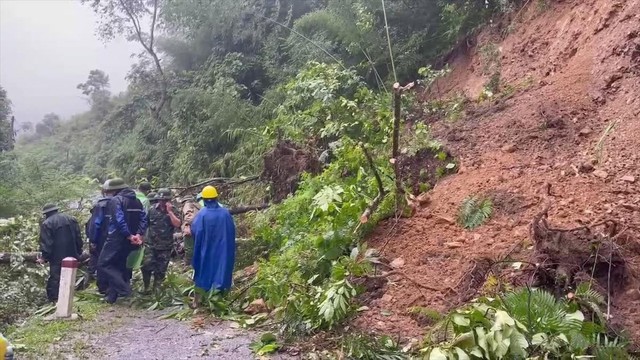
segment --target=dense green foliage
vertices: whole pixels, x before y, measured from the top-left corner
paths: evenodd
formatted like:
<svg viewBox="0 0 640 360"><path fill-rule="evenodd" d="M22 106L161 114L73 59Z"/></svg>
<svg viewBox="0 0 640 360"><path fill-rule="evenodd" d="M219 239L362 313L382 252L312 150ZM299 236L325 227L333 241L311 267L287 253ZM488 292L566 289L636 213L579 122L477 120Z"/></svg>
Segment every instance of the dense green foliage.
<svg viewBox="0 0 640 360"><path fill-rule="evenodd" d="M260 156L270 147L272 137L262 135L263 127L279 115L274 110L287 98L287 89L279 86L295 78L310 60L330 63L350 69L362 77L363 83L378 89L387 87L394 78L388 50L382 2L373 0L319 1L314 0L267 2L247 0L187 1L159 1L155 26L148 29L132 27L123 6L139 19L149 21L153 2L139 0L87 2L101 17L99 33L105 40L122 35L139 43L144 53L129 75L130 85L127 93L114 97L110 95L108 74L93 69L84 83L77 86L89 99L92 109L61 124L56 114L49 114L35 126L35 133L23 135L19 151L35 155L38 161L66 173L82 174L102 180L112 173L134 180L140 167L163 182L186 183L212 176L256 175L261 169ZM442 57L472 30L498 11L504 10L507 1L460 0L444 1L386 1L386 14L397 76L399 80L415 79L419 68Z"/></svg>
<svg viewBox="0 0 640 360"><path fill-rule="evenodd" d="M585 319L584 311L593 311L588 302L598 301L600 306L604 305L603 298L591 290L588 284L582 284L578 289L573 299L556 300L553 295L542 290L525 288L508 293L499 299L481 298L465 308L454 311L435 329L429 346L424 349L430 360L497 359L573 359L580 358L609 359L630 359L629 354L625 350L625 342L607 337L603 322L593 322Z"/></svg>
<svg viewBox="0 0 640 360"><path fill-rule="evenodd" d="M358 280L367 275L377 254L360 243L363 237L378 221L396 211L395 176L390 160L393 128L392 98L386 91L393 82L423 77L427 85L444 72L425 65L438 63L453 47L495 13L512 8L513 0L386 0L293 0L271 1L242 0L84 1L100 15L99 33L105 40L120 35L139 43L144 51L129 75L128 91L112 97L107 73L94 69L78 88L90 100L91 110L62 122L56 114L47 114L32 132L21 136L15 151L0 154L0 196L7 200L0 208L0 216L29 213L46 202L67 203L90 194L96 183L116 174L133 183L144 177L156 184L186 185L208 178L258 175L264 170L263 156L284 140L298 145L311 156L330 153L319 172L303 175L293 194L275 206L251 217L250 235L269 252L260 260L256 277L239 303L263 298L284 335L302 335L335 328L357 311ZM535 345L537 355L574 347L577 338L592 351L595 343L581 331L590 325L578 318L574 303L557 303L536 291L541 319L551 319L542 325L522 320L521 293L510 294L503 300L482 300L446 319L460 337L471 332L476 342L467 346L438 343L429 348L432 358L438 351L448 358L466 359L485 350L488 333L503 337L492 343L492 358L523 353ZM0 278L0 300L28 296L29 306L20 309L29 312L38 301L34 284L42 283L42 269L29 269L21 263ZM162 293L135 299L133 303L152 309L174 307L183 315L193 288L185 275L171 270ZM437 151L437 159L449 162L437 175L442 176L457 166L430 136L429 127L421 123L403 123L401 145L407 157L424 150ZM36 245L36 220L19 217L0 231L0 250L24 251ZM394 343L385 341L381 349L376 339L358 339L341 345L348 356L366 358L400 358ZM468 198L461 208L460 223L467 228L477 227L491 216L491 202ZM269 184L245 185L223 195L225 204L261 201L269 196ZM229 304L217 294L206 295L204 307L216 313L229 311ZM18 296L2 294L4 283L17 287L22 275L29 277ZM456 104L441 104L436 110L456 119L461 111ZM380 194L380 186L387 192L371 216L360 216ZM278 347L271 337L256 344L256 351L269 352ZM516 345L505 347L501 341L508 338ZM2 106L9 103L2 91Z"/></svg>

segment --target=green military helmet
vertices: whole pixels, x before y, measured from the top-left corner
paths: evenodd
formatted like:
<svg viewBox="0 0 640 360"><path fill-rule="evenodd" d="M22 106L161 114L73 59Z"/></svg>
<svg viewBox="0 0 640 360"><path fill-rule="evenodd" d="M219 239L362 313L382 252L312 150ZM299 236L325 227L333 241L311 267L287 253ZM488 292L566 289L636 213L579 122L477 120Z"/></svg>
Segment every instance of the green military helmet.
<svg viewBox="0 0 640 360"><path fill-rule="evenodd" d="M103 190L108 191L121 190L127 188L128 188L128 186L122 178L115 178L105 181L105 182L103 186Z"/></svg>
<svg viewBox="0 0 640 360"><path fill-rule="evenodd" d="M157 196L158 194L155 192L150 192L147 196L148 199L150 203L154 203L158 201Z"/></svg>
<svg viewBox="0 0 640 360"><path fill-rule="evenodd" d="M51 212L58 211L59 209L60 208L56 205L51 203L47 203L49 204L44 205L42 209L42 214L45 215Z"/></svg>
<svg viewBox="0 0 640 360"><path fill-rule="evenodd" d="M159 200L171 200L172 198L172 193L170 189L166 188L161 188L160 190L159 188L156 198Z"/></svg>

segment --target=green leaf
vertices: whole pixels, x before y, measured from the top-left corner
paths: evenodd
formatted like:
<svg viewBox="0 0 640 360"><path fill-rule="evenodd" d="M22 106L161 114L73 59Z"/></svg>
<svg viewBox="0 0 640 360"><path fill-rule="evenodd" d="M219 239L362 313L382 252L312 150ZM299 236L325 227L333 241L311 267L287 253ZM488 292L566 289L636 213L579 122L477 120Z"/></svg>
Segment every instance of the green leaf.
<svg viewBox="0 0 640 360"><path fill-rule="evenodd" d="M454 349L458 357L458 360L470 360L470 358L468 354L463 350L460 348L456 347Z"/></svg>
<svg viewBox="0 0 640 360"><path fill-rule="evenodd" d="M261 336L260 341L265 344L267 344L272 343L277 341L277 339L275 335L272 333L268 332L266 333L265 333Z"/></svg>
<svg viewBox="0 0 640 360"><path fill-rule="evenodd" d="M533 335L531 343L532 343L532 345L536 346L540 345L544 343L548 340L548 336L546 334L542 333L538 333Z"/></svg>
<svg viewBox="0 0 640 360"><path fill-rule="evenodd" d="M578 310L573 313L567 314L564 318L568 321L576 321L583 322L585 318L584 319L584 314L580 311Z"/></svg>
<svg viewBox="0 0 640 360"><path fill-rule="evenodd" d="M465 327L470 325L470 320L466 317L460 314L454 314L452 317L452 321L456 324L460 326L465 326Z"/></svg>
<svg viewBox="0 0 640 360"><path fill-rule="evenodd" d="M278 350L279 346L278 344L272 344L267 344L263 346L256 352L258 356L259 355L264 355L272 353Z"/></svg>
<svg viewBox="0 0 640 360"><path fill-rule="evenodd" d="M447 355L439 348L437 347L432 349L429 355L429 360L447 360Z"/></svg>

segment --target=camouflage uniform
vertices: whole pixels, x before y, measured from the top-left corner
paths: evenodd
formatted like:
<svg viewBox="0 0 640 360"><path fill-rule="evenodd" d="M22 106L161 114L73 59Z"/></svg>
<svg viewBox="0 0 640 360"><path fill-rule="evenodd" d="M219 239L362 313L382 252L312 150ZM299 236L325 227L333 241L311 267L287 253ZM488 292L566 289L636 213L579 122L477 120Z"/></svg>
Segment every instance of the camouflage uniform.
<svg viewBox="0 0 640 360"><path fill-rule="evenodd" d="M182 214L183 218L182 225L182 230L184 246L185 254L185 265L191 265L191 261L193 254L193 249L194 243L193 238L190 232L191 224L196 215L200 209L197 203L190 199L185 201L182 207Z"/></svg>
<svg viewBox="0 0 640 360"><path fill-rule="evenodd" d="M148 289L152 274L154 277L154 288L159 286L165 277L170 259L173 246L173 237L174 229L169 216L165 210L161 208L164 203L158 203L150 208L149 213L149 228L147 238L145 242L146 246L142 268L143 280L145 285L145 289Z"/></svg>

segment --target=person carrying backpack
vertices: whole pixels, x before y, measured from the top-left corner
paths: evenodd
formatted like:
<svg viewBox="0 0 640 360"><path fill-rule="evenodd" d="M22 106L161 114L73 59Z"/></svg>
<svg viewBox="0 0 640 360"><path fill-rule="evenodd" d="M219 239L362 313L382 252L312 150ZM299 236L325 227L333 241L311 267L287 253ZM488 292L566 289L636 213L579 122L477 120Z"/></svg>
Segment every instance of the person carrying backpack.
<svg viewBox="0 0 640 360"><path fill-rule="evenodd" d="M109 303L115 303L118 297L125 297L131 295L130 276L131 272L127 268L127 258L132 251L140 248L143 242L145 232L147 228L147 217L142 203L137 199L134 191L125 184L124 180L119 178L110 180L108 188L116 193L108 203L107 213L110 218L108 229L108 233L98 260L99 271L104 274L108 287L105 301Z"/></svg>
<svg viewBox="0 0 640 360"><path fill-rule="evenodd" d="M109 202L118 190L112 188L110 184L110 180L106 180L102 187L102 197L96 200L91 211L91 216L86 225L86 233L90 246L90 255L89 270L90 276L96 279L96 284L100 293L105 295L107 288L107 282L104 275L100 273L98 265L98 260L108 233L108 229L111 217L107 210Z"/></svg>

